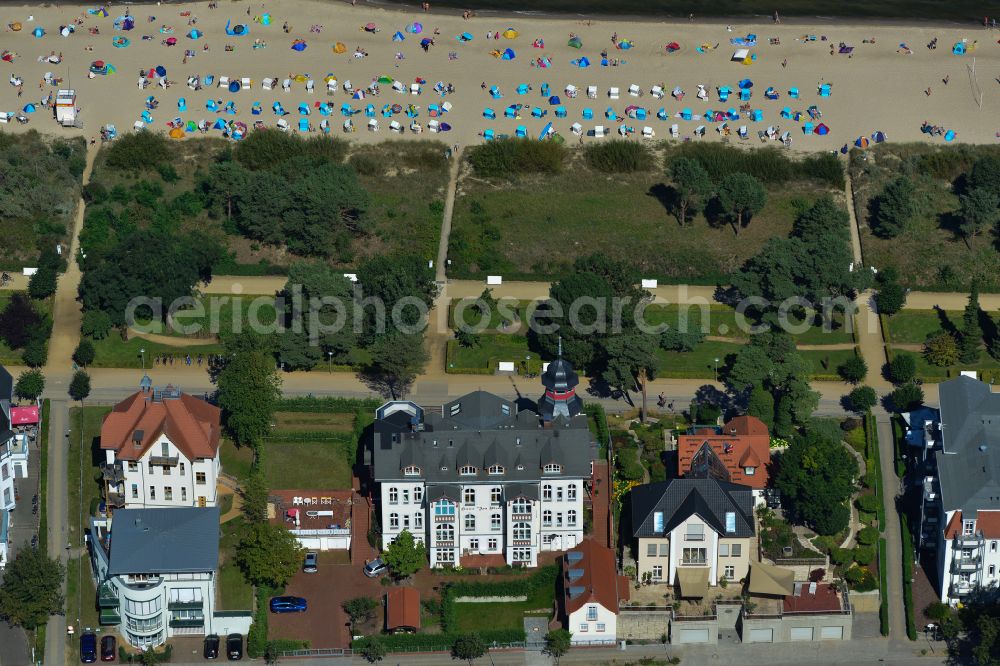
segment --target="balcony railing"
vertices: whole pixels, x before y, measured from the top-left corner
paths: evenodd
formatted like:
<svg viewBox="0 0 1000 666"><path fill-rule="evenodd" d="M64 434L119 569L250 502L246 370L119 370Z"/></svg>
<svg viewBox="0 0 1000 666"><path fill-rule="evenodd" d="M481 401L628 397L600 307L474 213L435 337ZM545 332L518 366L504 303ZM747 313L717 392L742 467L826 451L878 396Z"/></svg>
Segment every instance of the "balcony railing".
<svg viewBox="0 0 1000 666"><path fill-rule="evenodd" d="M974 587L971 583L953 583L949 588L949 597L958 597L965 596L971 593Z"/></svg>
<svg viewBox="0 0 1000 666"><path fill-rule="evenodd" d="M689 541L701 541L705 540L705 536L703 532L698 534L685 534L684 540Z"/></svg>
<svg viewBox="0 0 1000 666"><path fill-rule="evenodd" d="M101 467L103 481L113 484L117 484L124 481L124 470L120 464L110 465L104 463Z"/></svg>
<svg viewBox="0 0 1000 666"><path fill-rule="evenodd" d="M168 603L168 610L184 610L203 609L203 600L198 600L196 601L172 601Z"/></svg>
<svg viewBox="0 0 1000 666"><path fill-rule="evenodd" d="M121 615L117 608L116 609L102 608L100 611L99 620L100 624L105 626L110 625L116 625L121 623Z"/></svg>
<svg viewBox="0 0 1000 666"><path fill-rule="evenodd" d="M170 619L168 625L173 628L196 628L204 626L204 618L186 618L184 619Z"/></svg>
<svg viewBox="0 0 1000 666"><path fill-rule="evenodd" d="M955 544L959 547L976 547L981 545L984 543L984 539L981 533L965 535L960 534L955 536Z"/></svg>
<svg viewBox="0 0 1000 666"><path fill-rule="evenodd" d="M179 463L179 456L151 456L149 460L151 465L158 466L176 467Z"/></svg>
<svg viewBox="0 0 1000 666"><path fill-rule="evenodd" d="M434 514L434 522L455 522L455 514Z"/></svg>
<svg viewBox="0 0 1000 666"><path fill-rule="evenodd" d="M520 521L530 522L531 518L530 512L526 513L513 513L511 516L511 520L515 522L522 522Z"/></svg>
<svg viewBox="0 0 1000 666"><path fill-rule="evenodd" d="M116 492L109 491L107 495L107 502L110 507L114 509L124 508L126 502L124 494Z"/></svg>
<svg viewBox="0 0 1000 666"><path fill-rule="evenodd" d="M98 599L99 607L103 609L106 608L118 609L121 600L110 590L107 582L101 586Z"/></svg>
<svg viewBox="0 0 1000 666"><path fill-rule="evenodd" d="M684 565L706 565L708 562L707 557L701 557L699 558L683 558L681 564Z"/></svg>
<svg viewBox="0 0 1000 666"><path fill-rule="evenodd" d="M952 572L964 571L966 572L979 570L981 566L982 560L979 556L975 556L973 557L955 558L952 560L951 569Z"/></svg>

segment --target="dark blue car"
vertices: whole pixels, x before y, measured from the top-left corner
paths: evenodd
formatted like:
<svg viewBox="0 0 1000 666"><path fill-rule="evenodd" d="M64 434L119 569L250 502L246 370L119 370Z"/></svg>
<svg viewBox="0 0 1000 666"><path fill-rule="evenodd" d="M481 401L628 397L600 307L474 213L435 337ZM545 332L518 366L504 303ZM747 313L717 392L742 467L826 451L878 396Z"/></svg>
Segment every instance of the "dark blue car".
<svg viewBox="0 0 1000 666"><path fill-rule="evenodd" d="M84 632L80 638L80 658L82 663L95 663L97 660L97 638L95 633L91 632Z"/></svg>
<svg viewBox="0 0 1000 666"><path fill-rule="evenodd" d="M270 609L272 613L286 613L305 612L307 609L307 602L305 598L290 596L273 597L270 601Z"/></svg>

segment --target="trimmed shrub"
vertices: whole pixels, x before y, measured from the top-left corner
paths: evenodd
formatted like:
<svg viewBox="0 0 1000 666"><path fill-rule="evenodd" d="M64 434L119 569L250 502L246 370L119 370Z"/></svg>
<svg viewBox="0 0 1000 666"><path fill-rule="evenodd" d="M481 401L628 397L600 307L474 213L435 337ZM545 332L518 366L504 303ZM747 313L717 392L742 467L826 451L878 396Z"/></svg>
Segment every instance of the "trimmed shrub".
<svg viewBox="0 0 1000 666"><path fill-rule="evenodd" d="M857 542L863 546L872 546L877 542L879 535L879 531L875 528L870 526L866 526L859 531L857 535Z"/></svg>
<svg viewBox="0 0 1000 666"><path fill-rule="evenodd" d="M562 170L568 153L564 145L549 141L539 141L524 139L502 139L473 147L469 153L469 161L477 175L488 177L512 177L527 173L557 173Z"/></svg>
<svg viewBox="0 0 1000 666"><path fill-rule="evenodd" d="M721 181L723 177L734 172L741 172L751 175L767 183L782 183L791 180L801 171L796 169L791 160L783 153L776 148L766 148L749 151L737 149L717 143L700 143L690 142L672 149L669 157L683 156L699 161L715 182Z"/></svg>
<svg viewBox="0 0 1000 666"><path fill-rule="evenodd" d="M653 162L650 152L645 145L631 141L616 139L605 142L588 144L584 151L584 155L589 166L593 169L607 173L627 173L639 171L647 171L652 168Z"/></svg>
<svg viewBox="0 0 1000 666"><path fill-rule="evenodd" d="M871 547L864 547L858 546L853 551L853 559L860 565L869 565L875 558L875 550Z"/></svg>
<svg viewBox="0 0 1000 666"><path fill-rule="evenodd" d="M881 500L873 494L868 494L864 495L860 495L855 502L856 507L861 511L867 513L876 513L881 504ZM875 541L870 542L875 544Z"/></svg>

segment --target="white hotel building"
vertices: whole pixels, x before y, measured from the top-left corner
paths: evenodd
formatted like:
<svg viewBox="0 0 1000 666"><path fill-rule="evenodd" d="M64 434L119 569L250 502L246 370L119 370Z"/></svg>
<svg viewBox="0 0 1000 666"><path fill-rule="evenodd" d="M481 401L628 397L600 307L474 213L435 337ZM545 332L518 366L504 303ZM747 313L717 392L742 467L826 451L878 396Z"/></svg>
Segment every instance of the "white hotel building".
<svg viewBox="0 0 1000 666"><path fill-rule="evenodd" d="M378 489L378 508L384 546L390 544L404 529L427 545L431 565L474 565L497 562L535 567L539 551L560 551L575 547L583 539L583 499L597 449L574 391L578 379L567 362L560 359L552 363L542 377L547 390L534 411L487 392L476 391L444 405L440 413L428 411L409 401L391 401L377 410L371 462Z"/></svg>

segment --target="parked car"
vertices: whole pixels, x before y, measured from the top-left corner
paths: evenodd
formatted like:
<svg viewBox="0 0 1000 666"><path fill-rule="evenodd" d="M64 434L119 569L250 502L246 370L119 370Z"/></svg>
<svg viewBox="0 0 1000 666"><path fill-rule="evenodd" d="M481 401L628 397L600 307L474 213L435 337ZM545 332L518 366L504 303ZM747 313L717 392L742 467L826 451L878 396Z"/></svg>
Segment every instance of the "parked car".
<svg viewBox="0 0 1000 666"><path fill-rule="evenodd" d="M97 660L97 638L95 632L87 631L80 636L80 655L81 663L95 663Z"/></svg>
<svg viewBox="0 0 1000 666"><path fill-rule="evenodd" d="M227 636L226 647L227 658L231 661L237 661L242 659L243 653L243 639L241 634L237 633L232 633Z"/></svg>
<svg viewBox="0 0 1000 666"><path fill-rule="evenodd" d="M101 638L100 644L101 652L101 661L106 662L113 662L117 660L117 649L116 640L113 635L106 635Z"/></svg>
<svg viewBox="0 0 1000 666"><path fill-rule="evenodd" d="M303 571L306 573L315 573L318 569L318 554L314 552L308 552L305 556L303 567Z"/></svg>
<svg viewBox="0 0 1000 666"><path fill-rule="evenodd" d="M387 572L388 568L384 561L380 558L377 558L367 563L364 567L364 573L367 577L374 578L379 576Z"/></svg>
<svg viewBox="0 0 1000 666"><path fill-rule="evenodd" d="M216 659L219 656L220 640L219 636L215 635L208 635L204 640L204 646L203 655L205 659L210 660Z"/></svg>
<svg viewBox="0 0 1000 666"><path fill-rule="evenodd" d="M270 611L273 613L282 613L305 612L307 609L307 602L305 598L290 596L273 597L270 601Z"/></svg>

